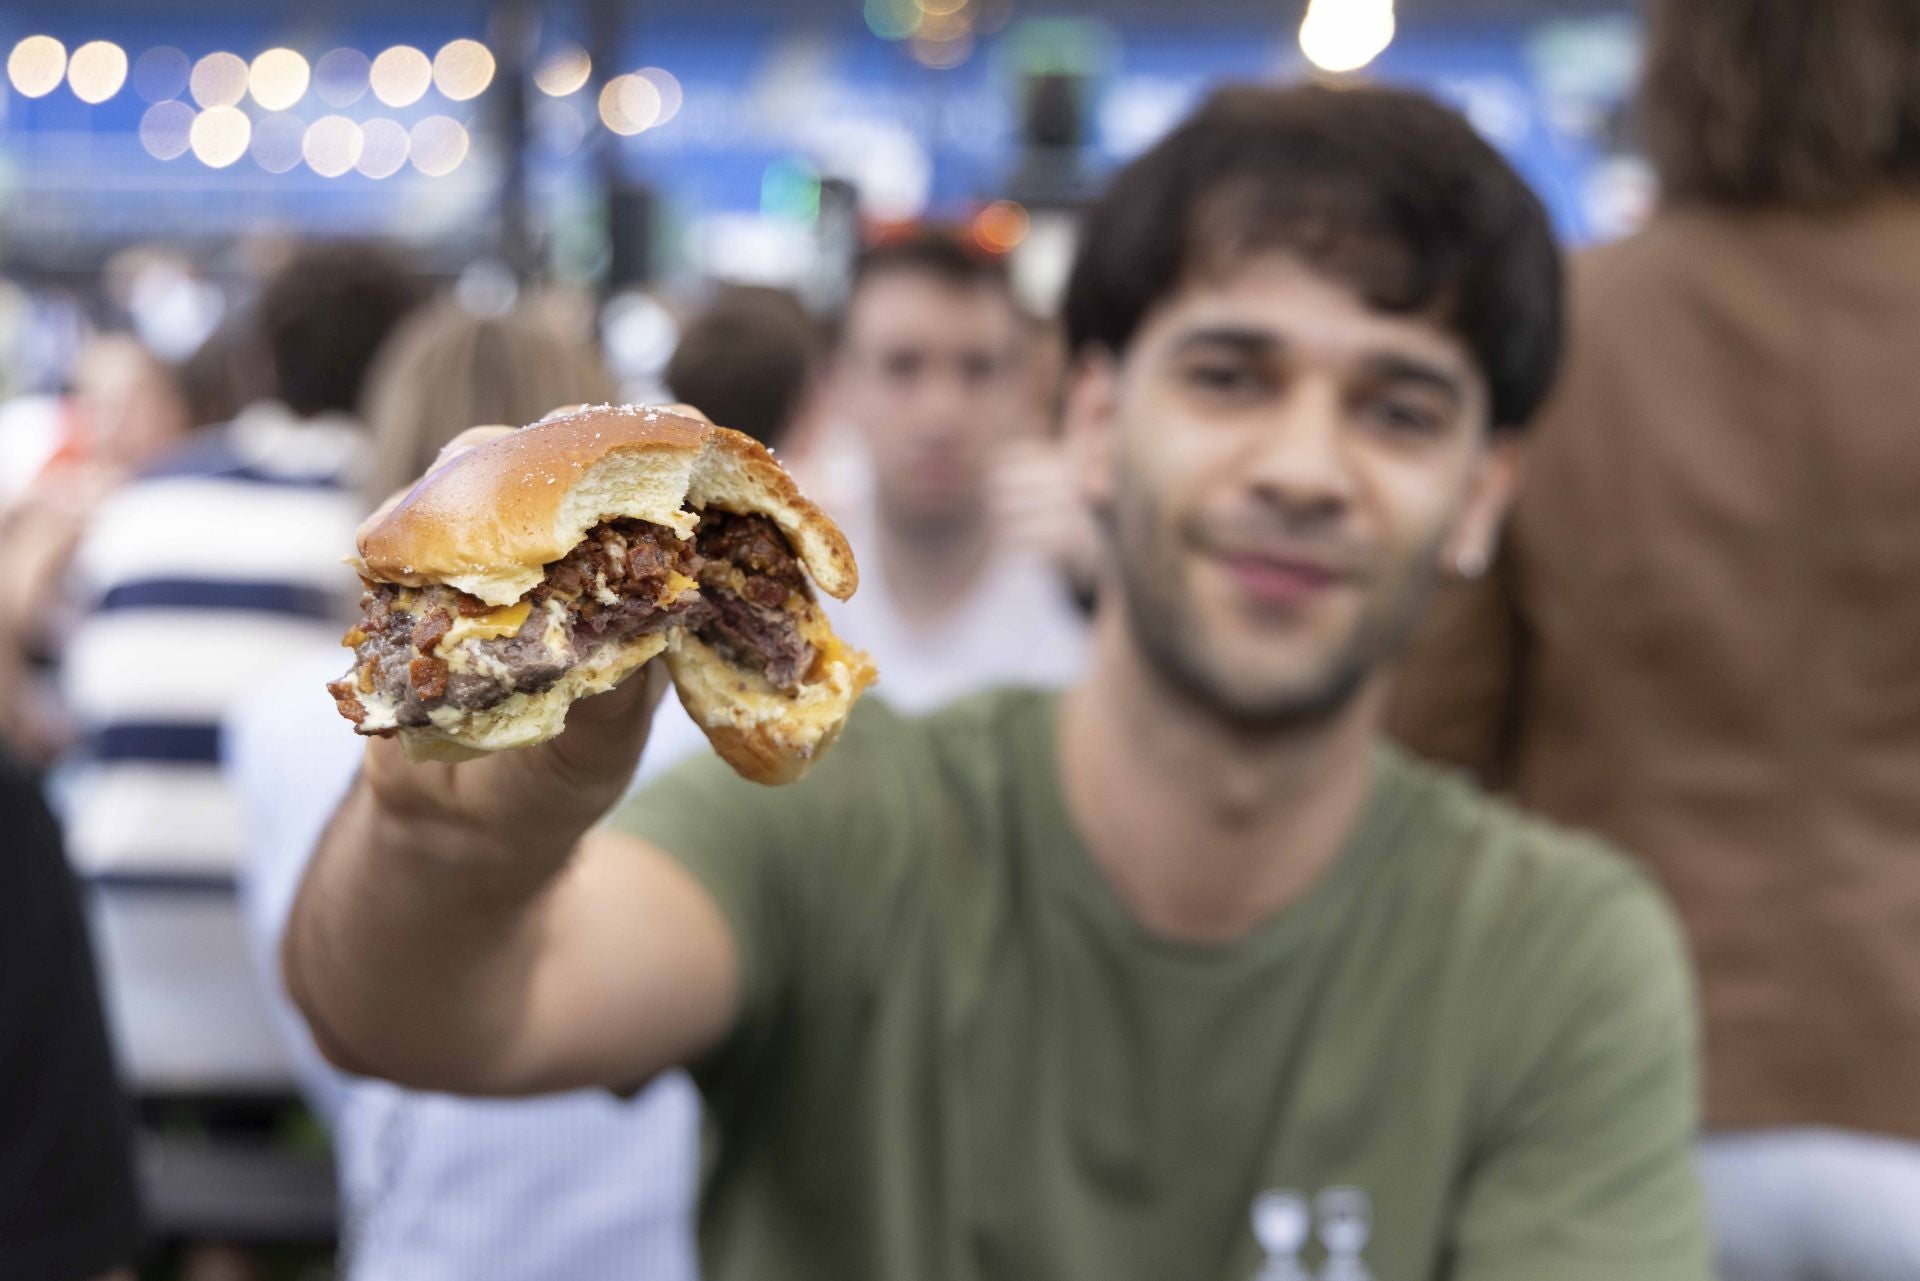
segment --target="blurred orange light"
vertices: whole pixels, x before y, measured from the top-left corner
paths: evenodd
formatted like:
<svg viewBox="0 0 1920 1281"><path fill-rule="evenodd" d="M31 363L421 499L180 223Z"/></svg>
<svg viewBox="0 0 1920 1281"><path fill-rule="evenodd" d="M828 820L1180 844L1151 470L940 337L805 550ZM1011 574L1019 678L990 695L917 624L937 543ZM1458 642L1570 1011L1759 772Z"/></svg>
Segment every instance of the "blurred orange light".
<svg viewBox="0 0 1920 1281"><path fill-rule="evenodd" d="M59 85L66 74L67 56L65 46L55 38L43 35L33 35L20 40L13 49L7 63L8 77L14 89L27 98L43 97Z"/></svg>
<svg viewBox="0 0 1920 1281"><path fill-rule="evenodd" d="M1023 206L1016 202L1003 200L989 204L976 216L972 228L975 241L984 249L997 254L1012 250L1026 238L1031 224L1029 214Z"/></svg>
<svg viewBox="0 0 1920 1281"><path fill-rule="evenodd" d="M964 11L956 11L949 14L936 15L930 12L915 33L915 39L934 42L945 42L966 38L972 34L972 16Z"/></svg>
<svg viewBox="0 0 1920 1281"><path fill-rule="evenodd" d="M915 36L910 42L910 51L913 57L923 65L938 70L950 69L962 65L971 54L974 46L970 35L963 34L955 38L937 39Z"/></svg>
<svg viewBox="0 0 1920 1281"><path fill-rule="evenodd" d="M947 17L959 14L968 8L969 0L917 0L918 6L929 17L938 18Z"/></svg>

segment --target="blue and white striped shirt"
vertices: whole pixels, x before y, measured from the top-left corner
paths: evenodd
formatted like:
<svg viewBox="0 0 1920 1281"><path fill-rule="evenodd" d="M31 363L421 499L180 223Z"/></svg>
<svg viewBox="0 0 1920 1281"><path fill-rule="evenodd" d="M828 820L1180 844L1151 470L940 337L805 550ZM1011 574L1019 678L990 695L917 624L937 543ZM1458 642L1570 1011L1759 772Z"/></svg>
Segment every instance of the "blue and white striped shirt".
<svg viewBox="0 0 1920 1281"><path fill-rule="evenodd" d="M278 404L262 403L156 464L104 501L76 555L76 584L83 612L62 655L61 683L85 739L60 779L71 858L88 883L110 1016L123 1059L142 1089L272 1088L287 1083L287 1067L251 977L232 893L232 876L245 842L241 809L220 768L220 724L225 711L300 656L337 647L359 586L345 564L364 504L356 487L363 433L347 419L300 420Z"/></svg>

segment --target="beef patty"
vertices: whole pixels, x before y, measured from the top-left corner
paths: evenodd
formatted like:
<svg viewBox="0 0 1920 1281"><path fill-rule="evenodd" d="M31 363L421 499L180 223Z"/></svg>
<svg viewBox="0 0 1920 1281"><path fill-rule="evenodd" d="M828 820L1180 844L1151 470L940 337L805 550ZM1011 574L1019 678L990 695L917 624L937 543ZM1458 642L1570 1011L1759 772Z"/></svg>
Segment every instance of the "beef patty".
<svg viewBox="0 0 1920 1281"><path fill-rule="evenodd" d="M670 528L637 520L614 520L594 527L571 553L547 566L543 580L522 601L528 608L511 633L458 640L457 662L440 650L459 619L486 619L504 612L446 585L411 590L392 584L371 584L362 599L363 617L346 639L355 649L355 668L328 687L343 714L360 726L369 716L361 695L378 695L394 707L396 728L426 726L437 707L484 710L517 693L540 692L602 647L675 626L688 627L731 662L763 673L777 687L793 689L811 666L814 650L799 634L795 600L812 600L807 580L783 534L766 516L704 511L693 539L684 541ZM663 603L676 574L699 585Z"/></svg>

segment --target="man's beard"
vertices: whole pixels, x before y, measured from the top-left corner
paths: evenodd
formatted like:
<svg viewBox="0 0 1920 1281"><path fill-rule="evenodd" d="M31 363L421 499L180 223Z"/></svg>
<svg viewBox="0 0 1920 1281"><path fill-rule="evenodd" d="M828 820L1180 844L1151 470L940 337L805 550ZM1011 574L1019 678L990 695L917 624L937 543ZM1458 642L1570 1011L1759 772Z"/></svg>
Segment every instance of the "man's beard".
<svg viewBox="0 0 1920 1281"><path fill-rule="evenodd" d="M1193 629L1175 547L1146 548L1129 545L1124 529L1114 530L1111 515L1106 522L1123 552L1116 557L1130 628L1143 655L1158 675L1185 698L1237 728L1256 733L1279 733L1316 727L1335 719L1353 702L1376 672L1404 649L1419 624L1436 583L1440 536L1435 536L1381 595L1376 595L1338 650L1312 675L1269 690L1248 692L1222 673ZM1149 499L1134 498L1132 516L1150 539L1160 526Z"/></svg>

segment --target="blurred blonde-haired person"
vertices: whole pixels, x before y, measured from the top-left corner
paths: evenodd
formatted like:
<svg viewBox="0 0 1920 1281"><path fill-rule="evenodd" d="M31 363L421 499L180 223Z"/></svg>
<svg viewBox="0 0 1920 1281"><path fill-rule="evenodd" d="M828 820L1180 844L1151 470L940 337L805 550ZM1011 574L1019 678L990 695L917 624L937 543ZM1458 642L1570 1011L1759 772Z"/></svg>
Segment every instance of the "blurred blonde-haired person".
<svg viewBox="0 0 1920 1281"><path fill-rule="evenodd" d="M1401 679L1397 728L1417 748L1476 768L1549 817L1596 829L1646 858L1682 911L1702 981L1707 1067L1705 1171L1728 1281L1839 1277L1860 1281L1920 1277L1920 674L1920 472L1914 465L1920 353L1920 8L1910 0L1655 0L1642 99L1648 142L1666 194L1641 233L1584 255L1573 268L1568 355L1558 391L1527 445L1526 472L1503 549L1491 567L1469 564Z"/></svg>
<svg viewBox="0 0 1920 1281"><path fill-rule="evenodd" d="M592 1090L513 1102L468 1100L344 1076L325 1065L285 998L276 961L293 893L321 829L360 761L361 743L321 691L346 665L345 651L330 646L296 664L226 722L227 767L245 802L249 846L241 883L250 941L304 1087L331 1127L340 1177L344 1277L450 1281L479 1277L565 1277L572 1281L685 1281L694 1276L690 1221L698 1110L689 1085L675 1075L629 1101ZM613 383L585 336L570 332L535 302L500 316L477 316L451 301L424 309L390 339L375 365L363 405L373 439L363 493L368 510L430 467L447 441L475 423L523 424L560 405L611 400Z"/></svg>

